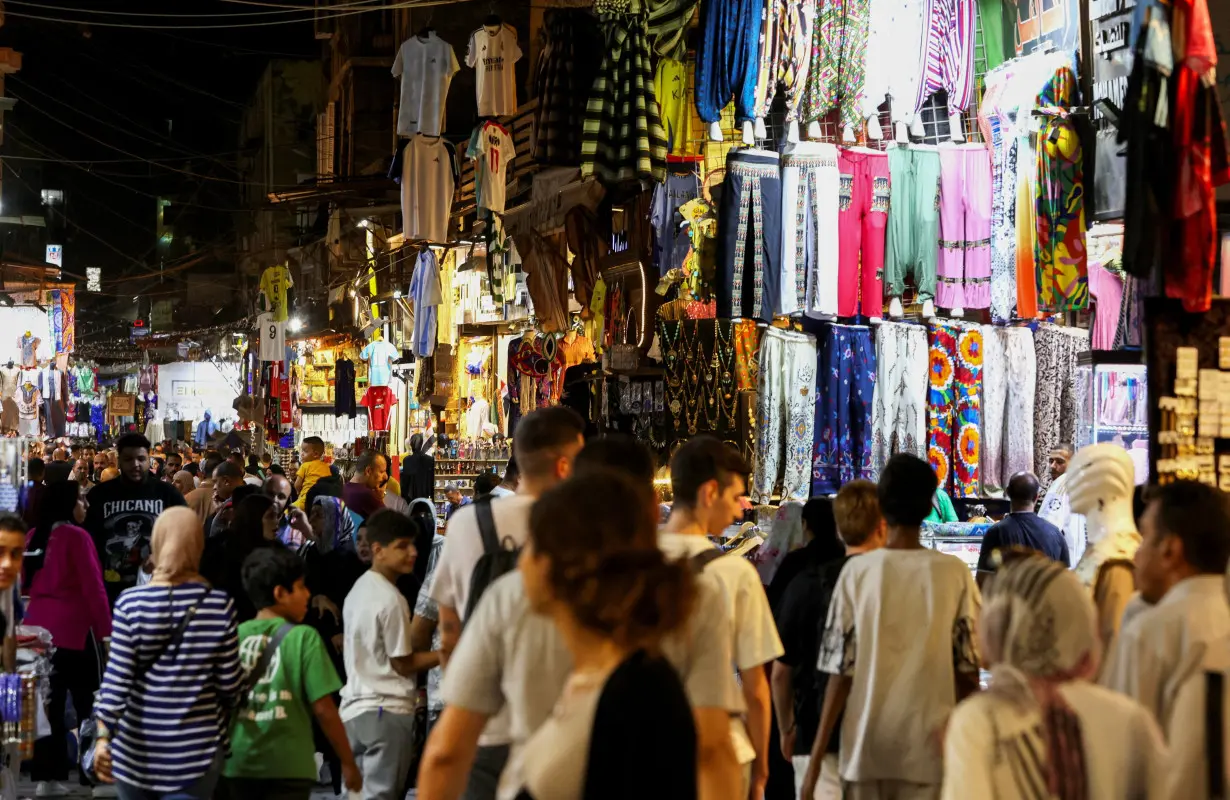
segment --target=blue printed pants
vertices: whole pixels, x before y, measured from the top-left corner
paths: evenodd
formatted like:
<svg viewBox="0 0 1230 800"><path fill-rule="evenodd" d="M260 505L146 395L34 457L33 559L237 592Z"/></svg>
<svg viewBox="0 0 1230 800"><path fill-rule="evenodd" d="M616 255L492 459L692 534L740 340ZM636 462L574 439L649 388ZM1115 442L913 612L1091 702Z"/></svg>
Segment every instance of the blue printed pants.
<svg viewBox="0 0 1230 800"><path fill-rule="evenodd" d="M832 324L823 327L818 338L818 356L817 393L813 469L812 496L835 494L843 484L858 478L872 479L874 473L872 456L873 406L876 378L876 354L871 330L867 327Z"/></svg>

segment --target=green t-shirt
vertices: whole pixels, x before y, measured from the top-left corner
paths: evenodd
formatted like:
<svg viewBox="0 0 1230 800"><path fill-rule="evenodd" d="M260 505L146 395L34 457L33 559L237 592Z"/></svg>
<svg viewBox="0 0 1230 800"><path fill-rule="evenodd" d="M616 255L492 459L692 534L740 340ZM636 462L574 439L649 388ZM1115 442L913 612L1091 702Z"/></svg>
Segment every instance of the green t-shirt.
<svg viewBox="0 0 1230 800"><path fill-rule="evenodd" d="M318 631L306 625L298 625L282 639L265 675L252 690L251 700L239 717L232 733L231 754L225 765L224 774L231 778L317 779L311 704L323 697L339 691L342 685ZM254 669L268 641L285 622L281 618L249 620L239 626L239 656L244 673Z"/></svg>

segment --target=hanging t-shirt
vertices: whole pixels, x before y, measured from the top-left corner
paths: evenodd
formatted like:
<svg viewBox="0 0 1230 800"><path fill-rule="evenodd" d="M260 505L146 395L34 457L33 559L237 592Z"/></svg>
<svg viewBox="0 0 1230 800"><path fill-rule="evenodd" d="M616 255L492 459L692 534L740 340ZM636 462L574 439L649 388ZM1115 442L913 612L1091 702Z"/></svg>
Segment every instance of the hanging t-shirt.
<svg viewBox="0 0 1230 800"><path fill-rule="evenodd" d="M466 64L476 70L476 91L479 116L500 116L514 113L517 109L514 63L523 56L517 41L515 29L507 25L483 26L473 32L470 38Z"/></svg>
<svg viewBox="0 0 1230 800"><path fill-rule="evenodd" d="M403 233L407 241L424 240L435 243L447 243L449 215L451 211L456 178L455 169L449 147L443 138L422 135L410 138L404 149L401 186L403 222Z"/></svg>
<svg viewBox="0 0 1230 800"><path fill-rule="evenodd" d="M270 312L258 315L258 327L260 339L259 357L261 361L284 361L286 345L285 338L286 321L275 321L274 314Z"/></svg>
<svg viewBox="0 0 1230 800"><path fill-rule="evenodd" d="M356 415L355 392L355 368L353 362L348 359L337 359L335 366L335 414L339 416L346 415L353 420Z"/></svg>
<svg viewBox="0 0 1230 800"><path fill-rule="evenodd" d="M370 386L359 403L369 409L369 430L376 432L388 431L391 412L397 400L389 386Z"/></svg>
<svg viewBox="0 0 1230 800"><path fill-rule="evenodd" d="M504 126L494 122L487 122L479 127L477 134L472 139L468 155L476 160L476 182L480 188L478 196L478 207L489 209L497 213L503 213L505 209L507 172L509 163L515 157L515 149L511 134Z"/></svg>
<svg viewBox="0 0 1230 800"><path fill-rule="evenodd" d="M425 249L419 255L409 288L410 297L414 310L414 327L412 345L412 351L416 357L431 357L434 353L437 336L437 308L442 302L438 264L434 252Z"/></svg>
<svg viewBox="0 0 1230 800"><path fill-rule="evenodd" d="M369 363L369 386L387 386L391 378L391 364L400 358L400 352L385 340L373 340L364 347L359 357Z"/></svg>
<svg viewBox="0 0 1230 800"><path fill-rule="evenodd" d="M275 322L285 322L288 318L288 291L293 285L293 280L288 269L284 266L279 265L267 268L262 275L260 283L260 310L270 313Z"/></svg>
<svg viewBox="0 0 1230 800"><path fill-rule="evenodd" d="M412 136L418 133L437 136L442 132L446 98L450 81L459 68L453 48L432 31L425 37L414 36L403 42L392 67L392 75L401 79L401 86L397 131L400 136Z"/></svg>
<svg viewBox="0 0 1230 800"><path fill-rule="evenodd" d="M1120 319L1124 292L1124 283L1122 277L1092 260L1089 265L1089 290L1095 301L1091 340L1091 350L1114 350L1116 333Z"/></svg>

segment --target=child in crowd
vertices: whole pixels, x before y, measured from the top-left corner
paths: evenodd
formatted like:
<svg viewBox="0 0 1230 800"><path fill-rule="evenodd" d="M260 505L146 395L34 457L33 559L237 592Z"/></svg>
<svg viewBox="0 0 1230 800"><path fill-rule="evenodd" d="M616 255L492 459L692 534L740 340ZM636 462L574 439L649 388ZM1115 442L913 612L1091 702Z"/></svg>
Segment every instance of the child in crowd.
<svg viewBox="0 0 1230 800"><path fill-rule="evenodd" d="M256 618L239 626L240 662L246 674L256 668L266 647L280 635L263 676L256 681L233 729L231 751L223 771L226 793L233 800L308 800L317 780L312 722L313 714L340 759L344 781L349 790L358 791L363 783L332 696L342 685L318 631L302 623L310 599L301 558L283 547L258 549L245 560L242 571L243 587L258 611Z"/></svg>
<svg viewBox="0 0 1230 800"><path fill-rule="evenodd" d="M329 477L331 473L330 467L323 462L324 442L320 437L311 436L304 439L301 446L301 450L303 461L296 471L295 486L297 497L294 505L301 509L305 508L305 503L308 493L318 480Z"/></svg>

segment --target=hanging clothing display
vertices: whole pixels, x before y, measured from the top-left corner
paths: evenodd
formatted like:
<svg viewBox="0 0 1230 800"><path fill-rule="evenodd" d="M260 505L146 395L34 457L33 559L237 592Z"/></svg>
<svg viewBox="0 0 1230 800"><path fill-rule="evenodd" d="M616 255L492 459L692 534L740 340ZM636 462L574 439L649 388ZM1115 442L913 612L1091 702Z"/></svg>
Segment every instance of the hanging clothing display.
<svg viewBox="0 0 1230 800"><path fill-rule="evenodd" d="M885 277L888 282L887 295L898 298L904 294L905 278L912 274L919 300L935 299L941 200L941 160L936 148L925 146L900 146L888 149L888 158L892 199L888 214L885 250Z"/></svg>
<svg viewBox="0 0 1230 800"><path fill-rule="evenodd" d="M807 142L788 145L781 157L782 192L781 225L781 289L777 313L836 316L838 312L839 240L838 233L840 181L837 146L831 144Z"/></svg>
<svg viewBox="0 0 1230 800"><path fill-rule="evenodd" d="M380 386L369 386L359 404L368 409L369 425L369 430L373 432L384 432L389 430L389 424L392 407L397 404L397 399L392 389L387 385Z"/></svg>
<svg viewBox="0 0 1230 800"><path fill-rule="evenodd" d="M981 402L983 433L981 474L984 494L997 497L1006 490L1008 480L1016 473L1034 471L1034 446L1035 402L1037 371L1033 333L1027 328L1009 328L984 325L982 329L983 387Z"/></svg>
<svg viewBox="0 0 1230 800"><path fill-rule="evenodd" d="M18 381L22 371L17 366L5 366L0 368L0 398L10 398L16 393L18 386Z"/></svg>
<svg viewBox="0 0 1230 800"><path fill-rule="evenodd" d="M257 316L257 325L260 341L259 346L260 360L267 362L281 362L286 360L286 321L274 321L272 313L264 313Z"/></svg>
<svg viewBox="0 0 1230 800"><path fill-rule="evenodd" d="M762 13L765 0L707 0L701 4L700 30L701 36L696 56L695 87L697 114L704 123L711 125L720 121L722 110L733 97L736 123L755 119L756 83Z"/></svg>
<svg viewBox="0 0 1230 800"><path fill-rule="evenodd" d="M976 21L974 0L925 0L925 40L921 78L915 109L921 109L928 98L937 91L946 90L950 111L964 111L974 97L975 81L974 57L975 51Z"/></svg>
<svg viewBox="0 0 1230 800"><path fill-rule="evenodd" d="M858 147L839 150L840 185L839 198L839 250L838 315L845 317L857 316L880 317L883 309L882 285L887 221L890 199L890 178L887 154Z"/></svg>
<svg viewBox="0 0 1230 800"><path fill-rule="evenodd" d="M732 335L735 351L735 375L737 390L742 391L754 389L758 386L759 378L760 349L762 328L753 320L744 320L732 321Z"/></svg>
<svg viewBox="0 0 1230 800"><path fill-rule="evenodd" d="M344 358L340 358L335 361L334 370L334 412L336 416L345 415L354 420L357 413L355 398L355 367L353 361Z"/></svg>
<svg viewBox="0 0 1230 800"><path fill-rule="evenodd" d="M864 83L871 0L818 0L818 17L812 33L811 58L802 99L802 118L807 121L818 120L837 107L841 124L849 128L861 127L863 117L861 99Z"/></svg>
<svg viewBox="0 0 1230 800"><path fill-rule="evenodd" d="M477 207L501 214L505 212L506 198L506 187L509 165L515 156L515 149L511 132L501 124L488 120L476 128L471 137L466 155L475 161L475 190Z"/></svg>
<svg viewBox="0 0 1230 800"><path fill-rule="evenodd" d="M424 36L412 36L402 44L392 65L392 75L401 80L397 125L397 135L408 137L421 133L430 136L438 136L442 133L447 92L452 79L460 68L453 48L430 29Z"/></svg>
<svg viewBox="0 0 1230 800"><path fill-rule="evenodd" d="M928 419L928 460L937 475L940 489L955 497L977 496L980 490L981 435L982 333L978 327L942 322L930 324Z"/></svg>
<svg viewBox="0 0 1230 800"><path fill-rule="evenodd" d="M760 55L754 105L759 134L779 86L784 94L786 122L796 122L810 73L813 30L816 20L818 0L804 0L786 3L768 0L765 4L760 42Z"/></svg>
<svg viewBox="0 0 1230 800"><path fill-rule="evenodd" d="M692 169L680 172L673 169L668 174L665 182L654 185L651 203L650 223L654 231L653 260L663 276L672 269L682 268L689 249L690 242L688 230L682 225L683 219L680 213L680 208L700 195L701 188L699 175Z"/></svg>
<svg viewBox="0 0 1230 800"><path fill-rule="evenodd" d="M516 85L514 65L522 56L517 40L516 30L508 24L483 25L471 34L467 52L466 65L476 70L476 88L478 115L482 117L497 116L512 114L517 110Z"/></svg>
<svg viewBox="0 0 1230 800"><path fill-rule="evenodd" d="M293 285L293 280L288 267L281 265L276 265L263 270L259 286L258 305L259 310L271 314L274 322L285 322L289 316L288 294Z"/></svg>
<svg viewBox="0 0 1230 800"><path fill-rule="evenodd" d="M741 317L771 321L779 297L782 188L778 155L770 151L756 150L731 150L726 161L726 172L719 219L718 287L718 316L724 318Z"/></svg>
<svg viewBox="0 0 1230 800"><path fill-rule="evenodd" d="M587 101L603 54L603 41L593 15L582 9L550 9L545 12L543 27L545 41L538 59L538 69L535 82L538 105L535 117L535 161L544 164L576 165L580 160L582 131L586 112Z"/></svg>
<svg viewBox="0 0 1230 800"><path fill-rule="evenodd" d="M761 341L757 417L760 422L751 494L753 503L768 503L780 492L781 501L806 501L809 495L809 470L813 448L813 426L816 415L816 339L808 334L769 328Z"/></svg>
<svg viewBox="0 0 1230 800"><path fill-rule="evenodd" d="M1036 251L1038 302L1042 308L1053 311L1082 310L1088 307L1088 287L1084 205L1085 195L1082 146L1079 133L1074 124L1063 112L1076 101L1076 76L1069 67L1061 67L1037 99L1045 113L1037 139L1037 174L1035 190L1037 197L1037 238Z"/></svg>
<svg viewBox="0 0 1230 800"><path fill-rule="evenodd" d="M654 92L660 106L661 119L667 139L668 155L683 156L687 154L692 136L691 126L692 114L692 106L688 89L688 69L684 62L669 58L661 58L658 63L654 81Z"/></svg>
<svg viewBox="0 0 1230 800"><path fill-rule="evenodd" d="M448 242L449 223L456 180L456 169L451 148L443 138L436 136L418 135L412 137L405 145L403 152L402 178L400 186L404 237L406 241L423 240L434 243Z"/></svg>
<svg viewBox="0 0 1230 800"><path fill-rule="evenodd" d="M920 325L904 323L882 322L875 328L876 362L877 366L873 413L873 471L877 476L893 454L908 453L926 459L927 443L928 352L927 329Z"/></svg>
<svg viewBox="0 0 1230 800"><path fill-rule="evenodd" d="M946 308L987 308L990 304L991 258L991 165L988 150L980 144L960 145L945 144L939 147L940 171L940 232L936 304Z"/></svg>
<svg viewBox="0 0 1230 800"><path fill-rule="evenodd" d="M1034 335L1036 362L1036 387L1034 411L1034 473L1046 482L1049 471L1047 459L1051 450L1061 444L1071 445L1075 440L1077 411L1077 355L1088 348L1088 332L1080 329L1042 324Z"/></svg>
<svg viewBox="0 0 1230 800"><path fill-rule="evenodd" d="M424 248L418 255L409 288L409 297L414 313L414 327L411 348L415 357L431 357L434 353L437 341L437 309L442 302L438 264L434 252L429 248Z"/></svg>
<svg viewBox="0 0 1230 800"><path fill-rule="evenodd" d="M855 479L873 477L873 405L877 369L875 348L870 327L826 324L818 337L817 397L814 434L815 440L811 488L813 496L835 494L843 484Z"/></svg>

